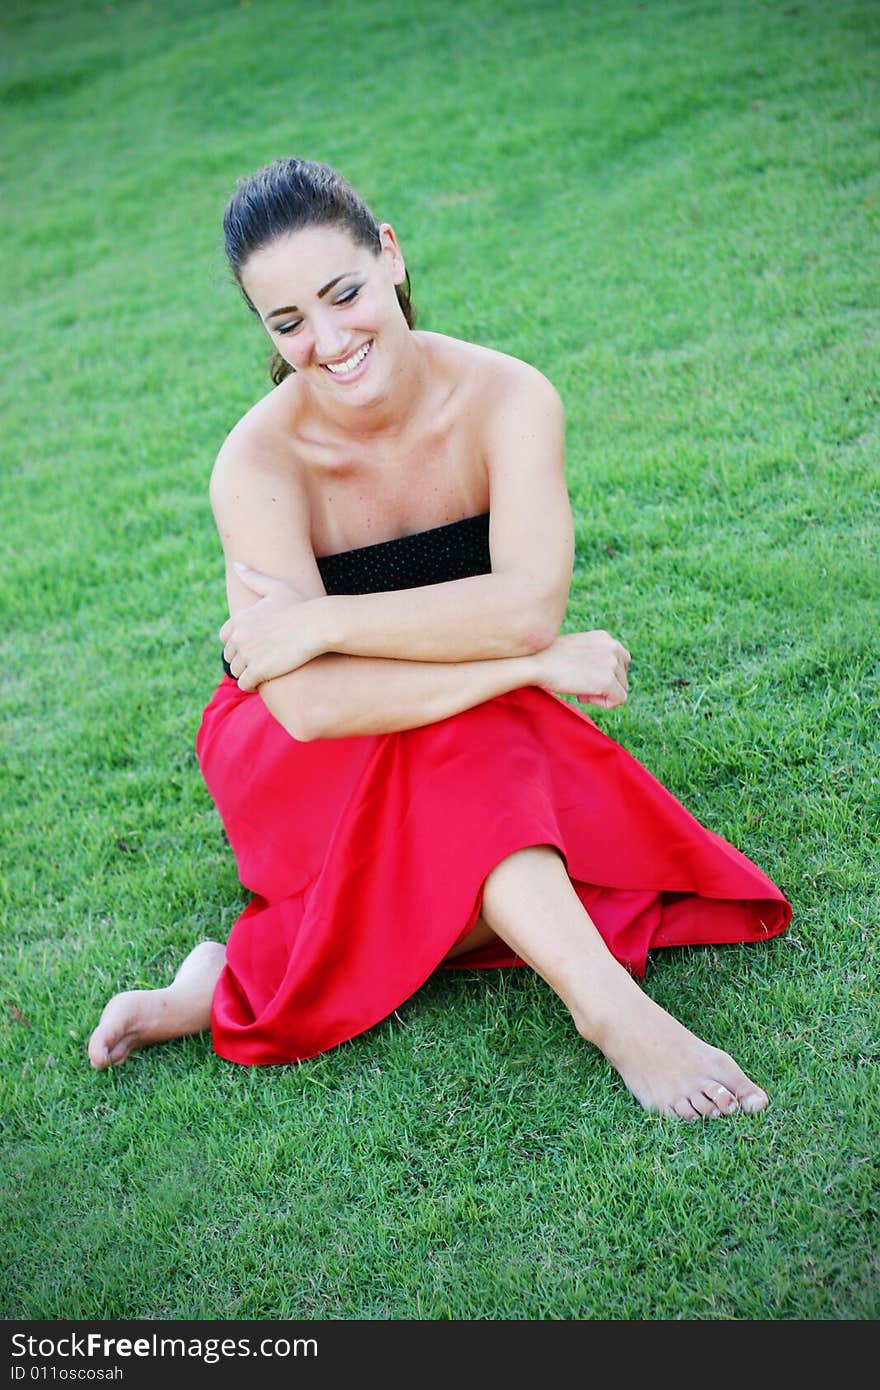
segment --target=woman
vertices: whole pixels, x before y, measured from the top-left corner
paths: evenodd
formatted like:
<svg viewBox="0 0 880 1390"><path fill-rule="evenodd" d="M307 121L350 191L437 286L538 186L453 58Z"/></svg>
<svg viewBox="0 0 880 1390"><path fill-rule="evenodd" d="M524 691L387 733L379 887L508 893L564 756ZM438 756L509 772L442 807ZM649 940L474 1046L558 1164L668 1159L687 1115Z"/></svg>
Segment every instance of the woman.
<svg viewBox="0 0 880 1390"><path fill-rule="evenodd" d="M445 336L414 331L404 259L391 225L378 223L349 184L325 165L280 159L240 183L225 213L226 251L242 293L273 341L275 388L244 416L221 447L209 492L226 559L230 618L220 629L226 673L204 713L197 740L198 759L253 897L224 947L208 941L195 948L167 989L123 993L110 1001L89 1044L94 1067L121 1063L137 1046L212 1027L215 1051L234 1062L262 1064L308 1058L374 1025L414 992L435 969L528 963L561 996L582 1036L599 1046L643 1107L687 1120L763 1109L768 1096L729 1056L696 1037L646 996L635 982L654 946L763 939L785 928L791 912L780 891L737 850L699 824L637 762L555 691L607 708L626 701L629 652L605 631L559 635L572 573L573 529L563 469L563 412L555 389L520 360Z"/></svg>

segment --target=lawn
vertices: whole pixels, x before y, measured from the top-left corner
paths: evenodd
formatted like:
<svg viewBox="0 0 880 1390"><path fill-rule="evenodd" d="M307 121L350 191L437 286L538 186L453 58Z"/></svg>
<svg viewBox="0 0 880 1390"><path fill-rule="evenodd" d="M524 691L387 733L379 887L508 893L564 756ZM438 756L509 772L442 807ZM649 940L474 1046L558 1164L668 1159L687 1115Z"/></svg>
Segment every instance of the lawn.
<svg viewBox="0 0 880 1390"><path fill-rule="evenodd" d="M5 557L0 579L3 738L0 1025L4 1247L0 1311L5 1318L626 1319L864 1319L877 1317L878 537L879 10L872 0L614 0L436 0L367 2L10 0L2 24L2 493ZM205 1035L142 1052L114 1074L89 1069L84 1044L108 995L121 987L162 985L198 939L226 934L247 900L193 753L197 721L218 677L224 574L206 490L213 457L230 426L268 386L267 349L221 259L220 212L238 176L290 152L337 164L397 231L408 258L421 325L526 357L555 381L565 403L577 556L566 627L607 627L633 652L630 703L595 717L699 817L761 864L793 902L791 930L768 945L680 950L654 955L645 987L689 1026L731 1052L772 1095L764 1115L688 1126L645 1116L599 1054L578 1039L560 1002L530 971L439 974L376 1029L306 1064L249 1070L220 1061Z"/></svg>

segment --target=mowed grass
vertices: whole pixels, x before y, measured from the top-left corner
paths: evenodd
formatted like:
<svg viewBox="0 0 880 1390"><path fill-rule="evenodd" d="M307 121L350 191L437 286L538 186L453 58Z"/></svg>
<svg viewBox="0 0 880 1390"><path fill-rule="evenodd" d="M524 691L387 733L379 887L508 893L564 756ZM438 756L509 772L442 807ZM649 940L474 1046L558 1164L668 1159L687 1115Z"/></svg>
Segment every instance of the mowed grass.
<svg viewBox="0 0 880 1390"><path fill-rule="evenodd" d="M878 372L878 8L869 0L579 4L522 0L332 3L16 2L4 16L3 303L2 825L3 1316L16 1318L843 1319L877 1316ZM565 401L577 556L567 627L608 627L633 651L630 703L596 717L708 826L731 839L779 881L794 905L790 932L766 946L669 951L653 958L646 988L697 1032L730 1050L773 1096L760 1117L687 1127L645 1116L601 1057L578 1039L559 1000L530 972L439 975L373 1031L305 1065L251 1070L220 1062L204 1035L141 1053L113 1075L89 1070L84 1044L106 998L119 987L161 985L198 939L226 934L247 900L194 757L193 736L218 674L223 572L205 487L224 433L267 385L265 343L229 283L220 252L219 214L237 176L287 152L337 163L397 230L408 256L422 325L524 356L554 379Z"/></svg>

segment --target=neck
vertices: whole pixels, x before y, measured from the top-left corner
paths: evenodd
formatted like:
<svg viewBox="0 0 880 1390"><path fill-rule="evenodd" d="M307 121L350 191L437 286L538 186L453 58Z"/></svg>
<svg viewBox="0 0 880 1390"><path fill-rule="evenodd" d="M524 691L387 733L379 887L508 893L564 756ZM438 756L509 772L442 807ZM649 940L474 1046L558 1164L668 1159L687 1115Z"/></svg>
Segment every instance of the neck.
<svg viewBox="0 0 880 1390"><path fill-rule="evenodd" d="M388 388L382 396L373 402L349 408L323 400L319 403L321 411L334 428L346 433L355 433L362 438L373 438L398 436L410 425L426 393L430 376L423 347L413 332L406 328L406 337L402 339L401 350L392 372Z"/></svg>

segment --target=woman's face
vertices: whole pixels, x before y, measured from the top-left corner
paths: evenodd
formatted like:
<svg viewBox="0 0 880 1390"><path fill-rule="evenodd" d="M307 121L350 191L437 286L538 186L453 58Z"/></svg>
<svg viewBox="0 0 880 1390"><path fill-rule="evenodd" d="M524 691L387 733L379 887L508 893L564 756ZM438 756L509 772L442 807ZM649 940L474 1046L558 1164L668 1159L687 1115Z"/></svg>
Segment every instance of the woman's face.
<svg viewBox="0 0 880 1390"><path fill-rule="evenodd" d="M390 386L395 364L409 331L396 297L395 286L403 281L406 269L392 228L383 223L379 254L356 242L345 229L335 226L312 226L280 237L253 254L242 267L241 282L280 355L318 390L341 403L361 404L381 398Z"/></svg>

